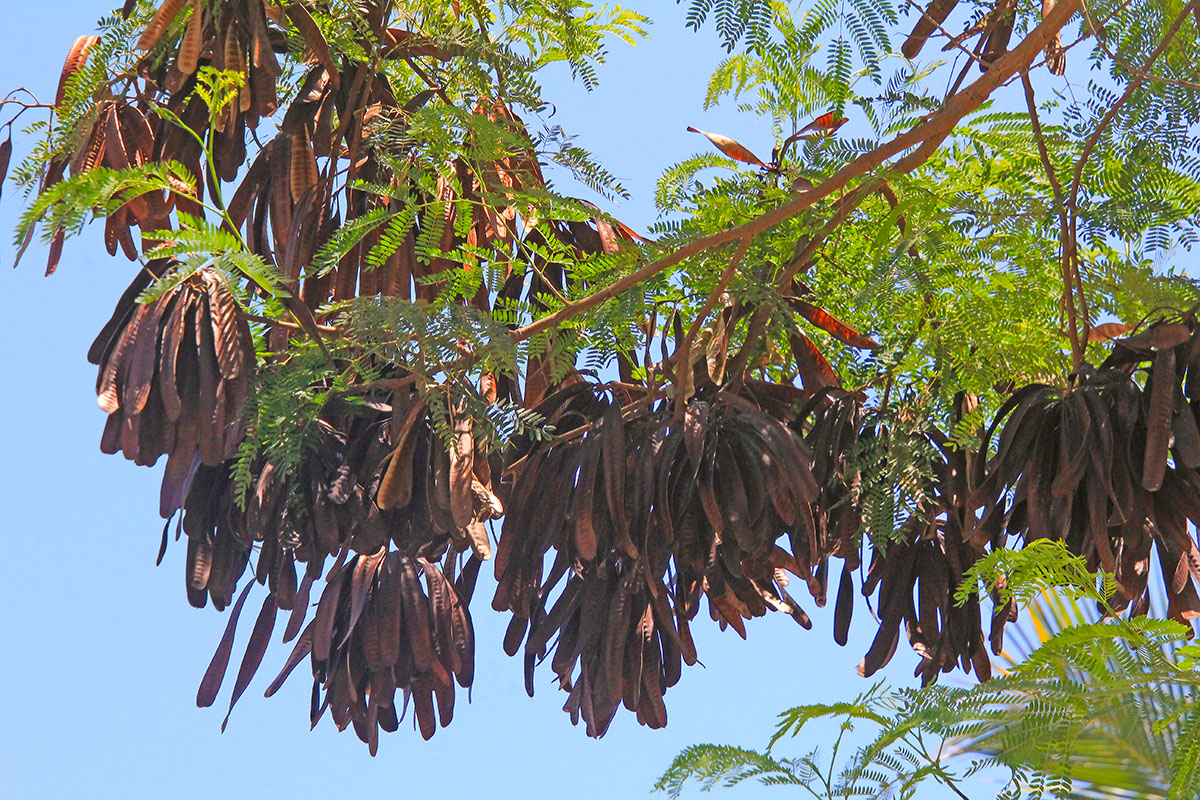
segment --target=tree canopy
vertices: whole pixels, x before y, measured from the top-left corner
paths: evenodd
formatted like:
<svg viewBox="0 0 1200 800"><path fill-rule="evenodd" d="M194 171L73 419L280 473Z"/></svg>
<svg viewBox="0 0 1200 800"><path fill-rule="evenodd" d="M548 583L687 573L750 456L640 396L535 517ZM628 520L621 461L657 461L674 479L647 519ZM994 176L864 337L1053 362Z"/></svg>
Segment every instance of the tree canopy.
<svg viewBox="0 0 1200 800"><path fill-rule="evenodd" d="M570 188L581 184L607 200L626 190L569 132L547 123L539 73L563 63L585 88L601 80L607 47L646 35L648 19L634 10L573 0L430 3L423 0L130 0L70 49L54 104L7 97L14 114L53 110L25 130L33 151L10 175L30 200L15 241L19 254L39 234L50 247L47 275L59 268L66 239L102 219L107 252L138 264L132 282L89 351L106 422L100 449L148 466L164 458L161 544L186 536L188 602L229 610L229 625L198 691L198 705L213 705L224 682L240 613L257 584L262 604L232 688L231 710L262 663L281 610L290 653L268 696L303 662L312 668L312 723L327 713L374 749L410 704L425 738L452 720L456 691L474 678L475 577L489 559L499 580L491 609L510 616L505 652L523 655L525 685L548 659L571 719L600 737L622 705L651 728L667 724L664 694L698 658L690 631L703 599L722 630L778 610L809 627L796 584L822 606L836 571L834 639L844 644L858 594L871 602L879 632L858 669L869 677L894 655L903 626L925 683L959 667L985 680L1017 606L1010 597L951 599L981 558L1042 539L1054 539L1114 580L1113 612L1146 613L1157 560L1172 620L1199 616L1200 374L1197 286L1181 267L1197 236L1200 6L1195 1L957 3L690 1L689 25L715 27L725 46L704 102L731 103L771 128L776 144L767 158L717 132L696 131L697 155L664 169L655 193L661 220L643 236ZM1085 92L1046 92L1042 77L1087 65L1097 74ZM550 164L573 177L565 188L546 178ZM7 176L12 138L0 146L0 174Z"/></svg>

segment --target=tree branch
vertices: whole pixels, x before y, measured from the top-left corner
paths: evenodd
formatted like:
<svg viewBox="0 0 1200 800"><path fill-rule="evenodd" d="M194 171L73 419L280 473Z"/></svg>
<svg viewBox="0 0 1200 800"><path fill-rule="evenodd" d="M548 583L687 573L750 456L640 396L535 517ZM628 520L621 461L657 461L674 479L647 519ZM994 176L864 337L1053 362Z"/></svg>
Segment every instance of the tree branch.
<svg viewBox="0 0 1200 800"><path fill-rule="evenodd" d="M1075 166L1068 202L1068 210L1073 216L1085 166L1102 133L1111 123L1120 109L1146 77L1151 68L1172 40L1195 3L1194 1L1184 6L1157 46L1144 63L1127 86L1125 92L1110 107L1106 114L1087 141L1080 157ZM1081 5L1082 0L1077 0L1076 4Z"/></svg>
<svg viewBox="0 0 1200 800"><path fill-rule="evenodd" d="M799 192L788 202L749 221L697 239L637 269L605 287L511 333L513 342L523 341L560 325L698 253L736 240L754 236L800 213L913 146L919 148L895 164L894 171L906 172L916 168L935 151L965 115L976 109L999 87L1020 70L1027 67L1059 30L1080 10L1082 0L1062 0L1017 46L995 61L987 72L963 90L949 98L943 107L909 129L843 167L818 186Z"/></svg>
<svg viewBox="0 0 1200 800"><path fill-rule="evenodd" d="M1042 164L1053 193L1060 224L1060 257L1063 282L1062 306L1066 317L1074 367L1078 368L1083 359L1084 344L1087 340L1087 329L1091 326L1085 305L1083 314L1084 330L1081 337L1079 330L1077 312L1074 300L1075 290L1074 276L1075 272L1068 257L1068 244L1071 240L1071 230L1064 200L1062 188L1049 157L1037 109L1033 86L1026 71L1022 71L1021 78L1034 137ZM1081 284L1079 290L1080 300L1085 303Z"/></svg>

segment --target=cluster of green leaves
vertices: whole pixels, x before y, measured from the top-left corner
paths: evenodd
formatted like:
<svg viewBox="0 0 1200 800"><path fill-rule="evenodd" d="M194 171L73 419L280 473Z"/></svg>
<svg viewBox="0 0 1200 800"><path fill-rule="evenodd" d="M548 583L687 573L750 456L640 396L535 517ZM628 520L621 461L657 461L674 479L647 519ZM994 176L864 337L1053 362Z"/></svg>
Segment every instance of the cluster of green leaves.
<svg viewBox="0 0 1200 800"><path fill-rule="evenodd" d="M111 83L120 76L129 74L137 58L132 45L152 15L155 5L148 0L141 0L127 19L116 13L99 19L100 40L89 50L87 60L66 82L61 103L57 105L51 120L39 120L25 129L25 135L36 141L28 157L13 171L12 179L28 195L37 190L48 164L57 160L69 159L79 145L80 132L89 129L97 111L95 99L108 95Z"/></svg>
<svg viewBox="0 0 1200 800"><path fill-rule="evenodd" d="M292 480L308 455L317 448L321 412L331 398L343 395L348 387L347 373L334 374L323 352L311 339L296 340L286 351L272 355L272 363L256 371L251 391L242 411L247 433L239 446L233 470L234 485L238 504L244 509L264 461L269 461L274 468L273 480L283 486ZM287 493L287 497L303 497L298 493Z"/></svg>
<svg viewBox="0 0 1200 800"><path fill-rule="evenodd" d="M1033 381L1062 383L1071 366L1062 302L1060 204L1047 173L1019 85L1012 87L969 117L925 164L905 176L879 171L893 195L874 194L826 241L802 276L821 306L883 344L867 354L846 347L819 331L805 329L851 388L865 388L878 404L881 386L890 385L904 412L945 421L958 391L972 392L981 400L971 426L963 423L951 439L964 445L1011 386ZM1135 73L1114 61L1107 51L1137 68L1153 51L1185 5L1174 0L1087 5L1090 20L1107 20L1091 56L1109 70L1109 81L1094 81L1085 92L1039 90L1042 143L1060 186L1067 192L1079 165L1079 261L1091 322L1138 322L1165 309L1186 309L1200 302L1200 287L1170 261L1193 242L1198 213L1196 109L1200 107L1195 63L1181 56L1194 51L1195 25L1179 27L1153 74L1130 97L1112 125L1100 126ZM817 184L862 152L942 105L936 86L959 72L940 55L919 63L902 59L891 47L905 31L891 5L816 2L769 5L771 13L725 43L745 46L718 64L709 83L706 107L731 98L742 112L771 120L779 163L770 171L752 168L707 150L668 168L657 185L656 202L664 218L654 230L661 242L677 244L754 218L786 201L806 180ZM823 203L759 236L746 254L748 280L735 281L729 292L737 300L783 307L772 280L803 244L820 232L833 206ZM874 132L863 140L804 137L789 148L783 143L813 115L850 108L860 111ZM684 314L704 301L685 290L714 284L725 263L707 253L684 263L670 281ZM714 15L720 33L732 32L728 19L757 20L738 4L695 1L688 19L697 27ZM786 352L787 325L776 325L774 349ZM1023 6L1016 26L1027 30L1038 20ZM767 366L765 376L786 381L795 374ZM1089 139L1099 131L1096 149L1080 164ZM1092 345L1091 357L1100 359L1103 345ZM744 327L731 337L737 347Z"/></svg>
<svg viewBox="0 0 1200 800"><path fill-rule="evenodd" d="M163 162L150 162L142 166L117 170L105 167L97 167L43 191L23 212L14 240L18 247L32 237L38 225L42 224L42 239L48 243L58 230L69 236L78 235L93 220L115 212L133 198L150 191L170 189L172 179L189 186L192 181L191 174L177 162Z"/></svg>
<svg viewBox="0 0 1200 800"><path fill-rule="evenodd" d="M931 423L925 409L925 401L919 397L897 397L894 403L871 414L864 428L871 433L858 439L851 455L853 471L860 476L854 500L861 509L864 531L874 546L885 547L894 540L901 540L912 534L903 528L909 519L927 521L934 506L932 492L935 481L934 465L940 455L929 438Z"/></svg>
<svg viewBox="0 0 1200 800"><path fill-rule="evenodd" d="M999 798L1063 798L1138 797L1190 798L1200 789L1200 748L1194 744L1200 729L1200 671L1195 660L1200 647L1182 644L1191 631L1175 621L1145 618L1111 618L1065 625L1006 674L971 688L932 685L921 689L885 690L880 683L850 702L805 705L784 711L765 751L715 745L697 745L683 750L655 786L675 798L693 780L705 789L756 780L767 785L794 785L819 798L908 798L920 796L921 786L932 779L963 796L961 781L995 768L1009 776ZM1105 605L1110 582L1090 572L1059 543L1039 542L1020 551L999 550L977 563L955 599L963 603L978 581L1021 600L1051 589L1063 592L1055 603L1083 601ZM773 750L782 740L798 736L823 719L841 725L827 758L816 748L799 758L780 758ZM871 738L842 763L838 755L848 735L866 728Z"/></svg>

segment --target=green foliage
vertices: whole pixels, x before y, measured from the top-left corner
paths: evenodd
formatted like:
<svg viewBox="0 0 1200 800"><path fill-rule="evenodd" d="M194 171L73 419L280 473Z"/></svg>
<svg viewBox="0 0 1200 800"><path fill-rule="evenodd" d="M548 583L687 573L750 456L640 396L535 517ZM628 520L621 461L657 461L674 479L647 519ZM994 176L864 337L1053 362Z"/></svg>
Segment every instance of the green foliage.
<svg viewBox="0 0 1200 800"><path fill-rule="evenodd" d="M198 259L219 269L227 278L230 286L237 286L243 276L270 298L284 298L289 296L276 270L260 256L247 250L240 237L226 229L182 212L177 212L179 226L177 230L160 232L163 243L149 250L146 255L152 258L186 258L194 262ZM141 302L150 302L166 293L171 286L168 275L153 284L139 298Z"/></svg>
<svg viewBox="0 0 1200 800"><path fill-rule="evenodd" d="M1097 575L1087 569L1085 557L1071 555L1064 542L1057 540L1037 540L1026 544L1021 550L1002 548L992 551L968 568L954 595L955 602L960 605L965 604L971 594L976 593L980 584L1003 605L1013 600L1018 606L1024 606L1045 591L1056 589L1073 600L1086 599L1103 604L1118 590L1110 574Z"/></svg>
<svg viewBox="0 0 1200 800"><path fill-rule="evenodd" d="M13 173L13 180L28 194L38 189L40 180L51 162L68 160L78 145L80 133L91 123L98 111L95 98L104 94L113 78L130 70L136 59L131 46L154 12L155 4L141 0L127 19L118 14L111 14L99 19L100 40L89 50L87 60L66 82L63 102L57 106L50 123L37 123L25 132L30 135L41 134L28 157Z"/></svg>
<svg viewBox="0 0 1200 800"><path fill-rule="evenodd" d="M205 104L209 111L210 126L214 124L223 111L238 97L239 89L244 85L245 79L243 73L231 70L220 70L205 66L198 69L195 93Z"/></svg>
<svg viewBox="0 0 1200 800"><path fill-rule="evenodd" d="M1190 798L1200 789L1200 748L1195 747L1200 676L1195 659L1200 647L1182 644L1191 632L1178 622L1143 617L1087 622L1076 601L1104 602L1111 579L1090 573L1058 543L1035 542L1018 552L999 550L977 563L955 597L962 604L980 580L1007 599L1055 598L1033 612L1057 621L1040 646L1001 676L970 688L933 685L920 689L885 690L879 683L853 701L800 706L783 712L765 752L710 745L686 748L655 785L675 798L691 780L705 789L750 780L799 785L815 798L918 797L921 784L931 779L958 791L963 779L989 769L1009 774L1000 798L1096 798L1137 797ZM840 721L840 733L825 765L815 750L799 760L779 759L774 751L781 741L799 736L820 720ZM872 737L841 765L837 753L847 732L865 729Z"/></svg>
<svg viewBox="0 0 1200 800"><path fill-rule="evenodd" d="M273 369L259 369L241 416L246 422L246 436L239 447L233 472L235 492L239 507L245 508L258 464L265 458L274 465L274 479L286 486L314 445L320 424L319 415L326 402L346 385L335 376L331 376L328 363L315 343L304 341L278 355Z"/></svg>
<svg viewBox="0 0 1200 800"><path fill-rule="evenodd" d="M934 466L940 457L937 448L929 438L930 419L923 411L921 397L903 398L871 415L866 427L875 435L860 437L851 456L854 471L861 475L856 500L862 510L864 531L875 546L885 546L908 535L901 527L915 514L922 518L921 510L933 506Z"/></svg>
<svg viewBox="0 0 1200 800"><path fill-rule="evenodd" d="M744 39L750 48L761 43L767 35L774 8L771 0L691 0L686 18L688 27L697 30L703 26L712 13L714 18L714 24L726 50L731 51Z"/></svg>
<svg viewBox="0 0 1200 800"><path fill-rule="evenodd" d="M150 162L141 166L117 170L104 167L98 167L59 183L42 192L23 213L14 238L16 246L20 247L40 223L43 228L42 240L48 243L59 230L68 236L79 234L92 219L111 214L134 198L151 191L170 190L172 178L188 186L192 180L190 173L176 162Z"/></svg>

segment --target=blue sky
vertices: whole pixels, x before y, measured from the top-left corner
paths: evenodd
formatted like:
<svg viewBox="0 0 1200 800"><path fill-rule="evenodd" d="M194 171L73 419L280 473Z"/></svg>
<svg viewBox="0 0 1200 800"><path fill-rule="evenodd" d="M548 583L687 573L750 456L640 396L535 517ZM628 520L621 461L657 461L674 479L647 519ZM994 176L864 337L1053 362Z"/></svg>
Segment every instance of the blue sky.
<svg viewBox="0 0 1200 800"><path fill-rule="evenodd" d="M195 709L195 690L226 622L226 615L188 607L183 590L183 546L172 545L162 566L154 566L162 522L156 517L159 469L143 469L97 450L104 417L97 407L85 351L132 275L132 264L105 255L97 230L68 244L58 274L43 278L44 248L33 246L19 269L0 272L0 343L8 379L0 400L4 432L0 637L5 641L0 673L8 710L0 730L0 761L6 796L17 798L109 797L184 798L358 795L388 791L429 797L641 797L682 746L700 741L763 746L779 710L794 704L848 699L870 686L853 671L873 632L861 603L848 648L832 644L830 609L813 610L814 631L805 632L781 614L753 622L747 642L706 623L695 627L701 660L666 697L671 722L665 731L649 732L623 711L606 738L595 742L570 725L548 671L539 672L536 699L524 696L520 660L505 657L499 645L506 620L486 609L492 582L481 580L475 617L479 651L472 705L457 708L454 723L426 743L407 726L383 739L375 760L350 731L340 735L327 719L310 733L307 723L309 685L301 668L277 696L265 701L260 694L289 650L276 642L223 736L219 728L229 685L213 709ZM732 135L763 156L771 152L769 125L726 109L700 110L707 73L722 52L711 37L684 29L682 6L659 0L643 8L656 20L650 41L633 48L614 44L599 90L590 95L557 74L545 81L558 110L552 121L575 133L634 193L616 214L643 232L653 220L652 184L662 169L706 145L684 129L688 124ZM9 87L24 86L51 98L70 42L115 2L7 2L0 71ZM23 200L9 185L0 204L0 230L12 231ZM888 672L898 682L909 683L916 657L902 645ZM789 792L748 787L719 797L789 796ZM234 657L239 658L250 624L243 622ZM809 736L795 750L828 743ZM30 143L17 140L18 159ZM12 246L0 249L11 264Z"/></svg>

